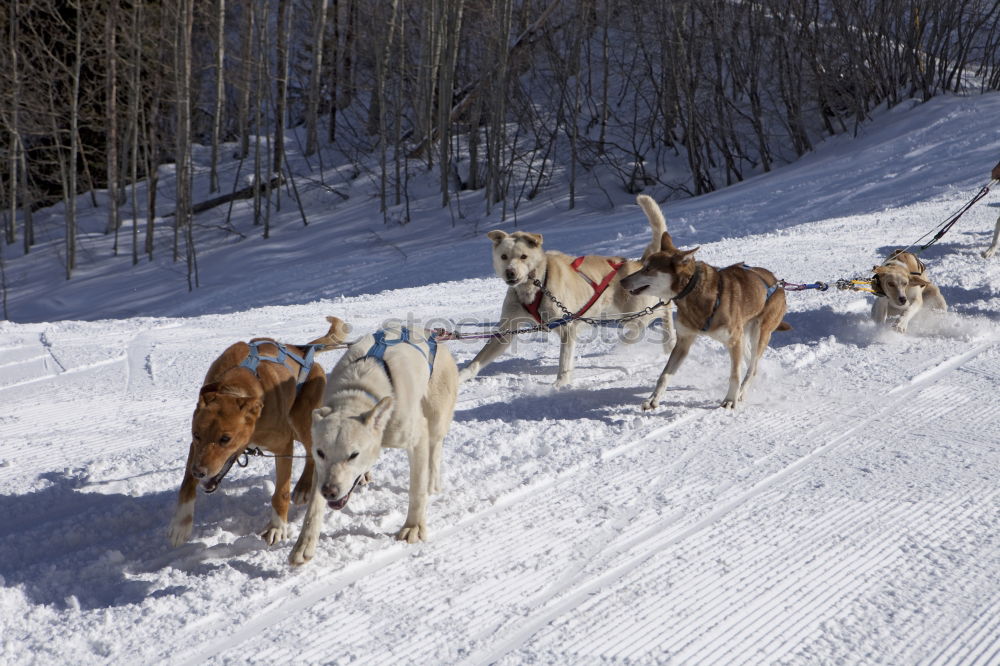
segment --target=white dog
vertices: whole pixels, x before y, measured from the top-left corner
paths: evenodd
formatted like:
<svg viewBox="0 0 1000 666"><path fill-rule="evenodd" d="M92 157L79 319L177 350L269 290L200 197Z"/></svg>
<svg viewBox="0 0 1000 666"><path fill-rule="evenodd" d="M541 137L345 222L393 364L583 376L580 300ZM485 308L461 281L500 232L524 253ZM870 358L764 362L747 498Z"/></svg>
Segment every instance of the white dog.
<svg viewBox="0 0 1000 666"><path fill-rule="evenodd" d="M905 333L909 322L921 309L925 301L934 309L943 311L947 309L947 305L938 287L930 281L925 265L912 253L896 250L882 265L873 268L874 275L873 284L877 296L872 307L871 315L876 324L885 324L890 315L899 317L893 328L899 332Z"/></svg>
<svg viewBox="0 0 1000 666"><path fill-rule="evenodd" d="M409 459L409 506L405 523L396 538L411 543L428 538L425 515L428 495L440 491L439 472L442 444L452 420L457 391L457 368L451 353L431 336L402 327L388 327L354 342L329 375L323 406L313 412L312 436L315 480L300 535L290 555L290 564L301 566L315 555L325 503L337 510L343 509L355 488L378 459L382 448L406 449Z"/></svg>
<svg viewBox="0 0 1000 666"><path fill-rule="evenodd" d="M493 243L492 254L495 273L509 285L500 315L500 330L515 330L520 327L552 323L565 318L567 312L551 299L556 298L575 316L595 317L640 311L658 305L659 299L651 294L633 295L619 286L620 278L639 269L642 262L622 258L591 255L573 258L561 252L542 250L543 235L520 231L509 234L495 229L487 234ZM558 372L555 387L562 387L571 384L577 328L581 322L574 322L554 327L561 340ZM628 342L636 341L643 330L657 317L662 317L664 325L664 351L669 354L676 338L669 306L663 306L656 312L628 321L623 339ZM460 382L475 376L504 351L511 341L508 337L493 337L459 374ZM636 199L646 214L653 236L643 254L643 260L660 249L660 241L665 228L665 221L659 207L650 196L641 195Z"/></svg>

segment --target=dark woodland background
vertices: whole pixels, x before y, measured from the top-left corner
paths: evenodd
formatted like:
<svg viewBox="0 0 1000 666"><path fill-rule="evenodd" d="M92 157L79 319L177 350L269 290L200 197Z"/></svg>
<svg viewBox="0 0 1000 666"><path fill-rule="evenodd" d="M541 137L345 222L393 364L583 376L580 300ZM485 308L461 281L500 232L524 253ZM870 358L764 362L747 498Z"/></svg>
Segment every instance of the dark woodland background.
<svg viewBox="0 0 1000 666"><path fill-rule="evenodd" d="M382 211L407 199L410 174L417 168L435 175L443 206L457 191L480 191L484 209L515 207L547 188L565 188L572 207L581 173L600 169L628 193L656 184L674 196L696 196L793 161L825 136L856 131L873 113L912 98L923 100L942 93L972 94L1000 88L1000 2L982 0L581 0L125 0L114 2L8 0L0 16L0 214L3 242L29 254L36 237L31 212L60 201L65 202L65 275L74 270L77 195L108 191L107 233L117 234L126 216L131 223L133 263L153 254L155 233L173 233L173 260L194 256L193 216L205 202L192 201L192 145L211 150L210 190L225 199L236 187L217 178L219 160L243 159L258 185L236 195L254 197L257 215L264 218L271 190L300 178L288 166L289 136L297 154L346 165L376 179ZM176 206L171 217L157 217L157 167L167 164L176 168ZM136 202L134 183L153 180Z"/></svg>

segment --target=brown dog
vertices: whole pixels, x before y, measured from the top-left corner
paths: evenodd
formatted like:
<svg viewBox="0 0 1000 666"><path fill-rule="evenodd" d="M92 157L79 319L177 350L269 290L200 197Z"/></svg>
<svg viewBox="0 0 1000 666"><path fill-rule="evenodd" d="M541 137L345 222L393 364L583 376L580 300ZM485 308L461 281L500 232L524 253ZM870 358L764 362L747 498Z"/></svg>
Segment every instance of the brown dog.
<svg viewBox="0 0 1000 666"><path fill-rule="evenodd" d="M311 430L313 410L321 406L326 382L325 372L319 364L311 361L312 354L343 343L347 333L347 325L336 317L327 317L331 325L326 335L305 345L284 345L268 338L259 338L231 345L211 365L206 375L192 419L192 439L176 508L169 529L169 539L175 547L188 540L192 531L196 493L199 480L207 493L214 492L230 468L252 443L275 455L276 476L271 518L261 536L269 545L287 537L287 517L290 497L298 504L307 501L311 493L314 471ZM302 441L306 451L305 466L292 495L290 489L294 440Z"/></svg>
<svg viewBox="0 0 1000 666"><path fill-rule="evenodd" d="M621 286L635 294L646 292L664 300L672 300L676 307L677 341L650 397L642 403L643 410L654 409L671 378L684 360L697 336L706 335L724 343L729 350L731 361L729 388L721 407L733 408L744 399L756 374L758 363L768 344L773 331L789 330L791 326L782 320L786 310L785 295L774 275L766 269L739 264L720 269L694 259L693 255L698 248L684 251L676 249L668 232L664 232L660 244L662 249L645 260L641 269L621 280ZM745 345L749 348L748 368L741 384L739 373Z"/></svg>

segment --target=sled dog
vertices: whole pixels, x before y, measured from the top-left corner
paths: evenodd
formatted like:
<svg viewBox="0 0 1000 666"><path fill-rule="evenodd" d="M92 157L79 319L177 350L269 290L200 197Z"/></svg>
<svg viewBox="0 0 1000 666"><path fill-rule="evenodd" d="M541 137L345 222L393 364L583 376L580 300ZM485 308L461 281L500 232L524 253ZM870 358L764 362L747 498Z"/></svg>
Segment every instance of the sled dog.
<svg viewBox="0 0 1000 666"><path fill-rule="evenodd" d="M409 459L409 505L406 519L396 538L411 543L428 538L425 513L428 494L438 493L442 443L452 421L458 384L456 363L447 348L425 332L395 325L350 343L349 349L330 373L323 405L312 414L313 454L316 479L303 522L302 530L289 558L291 565L300 565L314 558L325 505L338 511L345 507L353 491L377 460L383 448L405 449Z"/></svg>
<svg viewBox="0 0 1000 666"><path fill-rule="evenodd" d="M658 407L660 397L686 357L695 339L701 334L725 343L729 350L731 362L729 387L721 406L732 409L745 398L756 373L759 360L766 349L773 331L789 330L791 326L782 320L786 310L785 293L773 274L766 269L738 264L720 269L694 259L693 255L699 249L680 250L675 247L668 232L664 231L660 244L661 251L650 255L639 270L622 279L621 286L634 294L650 294L654 297L673 301L677 314L677 341L650 397L641 403L643 411ZM749 354L747 371L741 382L739 372L744 353Z"/></svg>
<svg viewBox="0 0 1000 666"><path fill-rule="evenodd" d="M566 313L552 298L558 299L572 315L595 317L635 312L658 305L655 295L633 295L620 287L620 277L638 269L642 262L622 258L591 255L573 258L561 252L542 250L543 235L519 231L509 234L495 229L486 235L492 242L492 257L495 273L509 286L502 306L499 325L501 330L513 330L527 326L551 324L567 317ZM556 388L571 384L579 320L554 327L561 342ZM623 340L635 342L643 330L657 317L662 317L664 325L664 351L668 354L676 338L669 306L662 306L655 312L626 322ZM459 374L460 382L474 377L505 350L511 340L507 337L491 339ZM642 194L636 199L646 214L652 233L651 241L643 253L643 260L659 250L665 222L659 207L651 197Z"/></svg>
<svg viewBox="0 0 1000 666"><path fill-rule="evenodd" d="M934 309L943 311L947 309L947 305L938 287L930 281L925 265L914 254L896 249L882 265L874 267L873 288L877 295L871 311L872 319L878 324L885 324L889 316L899 317L893 327L897 332L905 333L910 321L922 308L925 302Z"/></svg>
<svg viewBox="0 0 1000 666"><path fill-rule="evenodd" d="M195 499L199 482L206 493L214 493L230 469L251 444L275 454L276 481L271 501L271 517L261 536L269 545L286 538L294 439L302 442L308 455L312 448L311 414L321 403L326 380L323 368L312 360L313 354L344 342L347 332L346 324L335 317L328 317L330 328L326 335L305 345L283 344L269 338L259 338L231 345L211 365L204 379L192 419L192 438L175 511L169 526L169 540L175 547L187 541L192 531ZM290 497L298 504L308 500L313 480L313 462L309 457Z"/></svg>

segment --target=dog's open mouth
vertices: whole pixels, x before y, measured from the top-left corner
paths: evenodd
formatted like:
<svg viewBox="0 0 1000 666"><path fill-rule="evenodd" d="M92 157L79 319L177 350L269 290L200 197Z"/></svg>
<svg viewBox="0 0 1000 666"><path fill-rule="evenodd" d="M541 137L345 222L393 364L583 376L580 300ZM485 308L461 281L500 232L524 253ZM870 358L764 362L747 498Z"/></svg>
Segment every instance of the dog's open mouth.
<svg viewBox="0 0 1000 666"><path fill-rule="evenodd" d="M649 288L649 285L643 285L636 288L630 290L631 295L637 295L646 290Z"/></svg>
<svg viewBox="0 0 1000 666"><path fill-rule="evenodd" d="M337 500L329 500L327 503L329 508L336 510L342 510L347 504L353 491L358 485L364 475L362 474L357 477L353 483L351 488L344 496Z"/></svg>
<svg viewBox="0 0 1000 666"><path fill-rule="evenodd" d="M218 473L214 476L202 481L202 486L205 493L210 494L216 491L224 478L230 470L232 466L243 452L239 451L229 458Z"/></svg>

